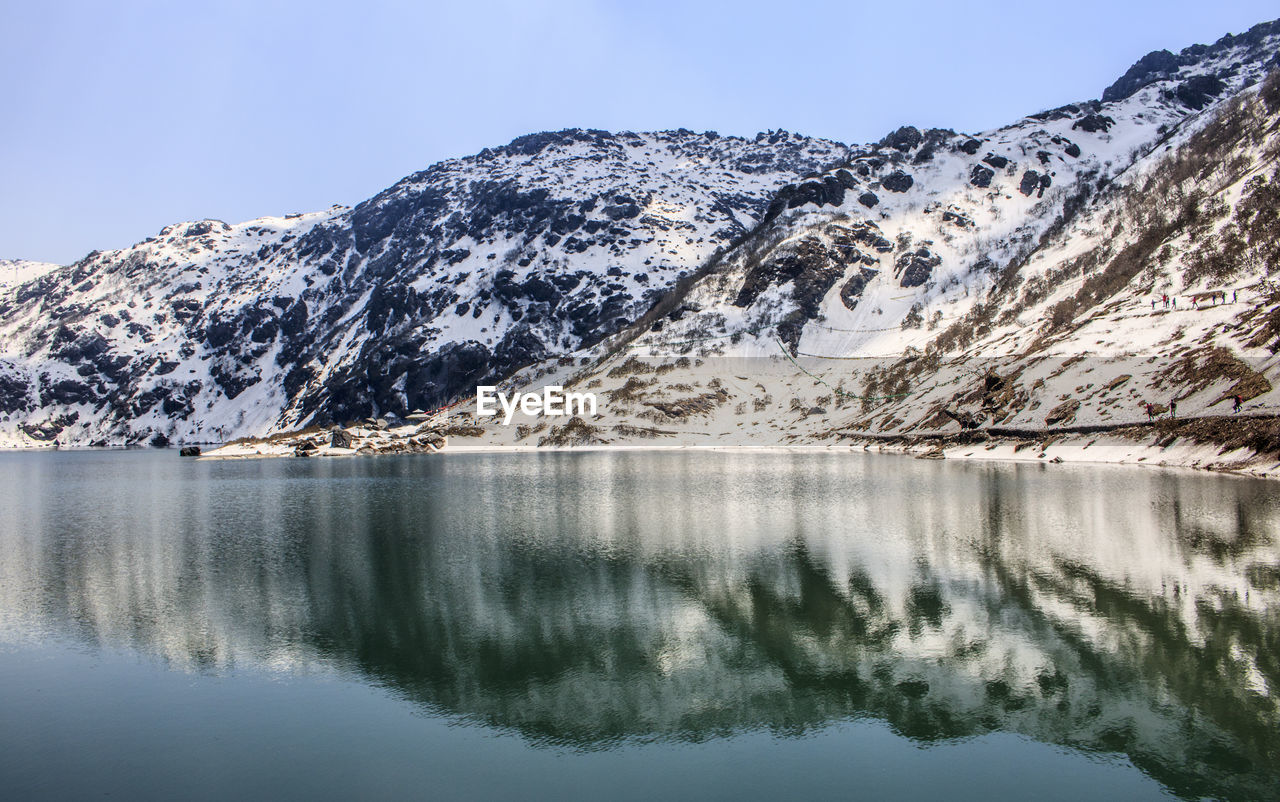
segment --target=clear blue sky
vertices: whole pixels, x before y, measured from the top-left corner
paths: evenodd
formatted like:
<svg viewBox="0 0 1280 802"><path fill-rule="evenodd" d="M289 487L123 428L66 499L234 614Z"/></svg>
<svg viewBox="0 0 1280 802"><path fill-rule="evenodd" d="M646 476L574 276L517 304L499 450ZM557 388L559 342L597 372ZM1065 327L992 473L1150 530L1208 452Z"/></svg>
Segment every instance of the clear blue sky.
<svg viewBox="0 0 1280 802"><path fill-rule="evenodd" d="M210 217L233 221L359 202L407 174L446 157L463 156L529 132L570 127L641 130L683 127L744 135L776 127L851 142L875 139L902 123L979 131L1061 103L1095 97L1141 55L1156 48L1181 49L1280 15L1276 2L1093 2L986 2L962 0L899 2L554 2L487 0L454 3L308 2L7 2L0 6L0 257L71 262L93 249L123 247L177 221Z"/></svg>

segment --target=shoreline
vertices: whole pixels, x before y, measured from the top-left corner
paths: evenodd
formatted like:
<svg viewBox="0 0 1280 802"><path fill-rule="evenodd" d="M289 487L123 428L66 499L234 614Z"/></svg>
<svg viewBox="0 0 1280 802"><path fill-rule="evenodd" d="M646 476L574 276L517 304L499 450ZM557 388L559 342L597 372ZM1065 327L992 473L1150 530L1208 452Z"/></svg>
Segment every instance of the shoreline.
<svg viewBox="0 0 1280 802"><path fill-rule="evenodd" d="M1031 442L1011 440L998 442L991 449L982 444L956 445L941 449L926 443L904 444L867 440L856 443L843 443L803 445L650 445L644 444L541 447L537 446L487 445L450 446L440 453L445 455L571 452L690 451L753 453L841 453L882 454L961 462L994 462L1020 464L1066 465L1096 465L1191 470L1253 478L1280 480L1280 459L1208 459L1212 446L1206 445L1182 447L1174 454L1154 446L1113 442L1102 443L1095 440L1083 443L1075 441L1056 443L1043 450L1028 447Z"/></svg>
<svg viewBox="0 0 1280 802"><path fill-rule="evenodd" d="M1280 459L1241 449L1226 451L1212 443L1174 443L1163 446L1116 437L1081 435L1054 435L1052 443L1044 444L1043 439L999 437L970 442L947 442L947 436L907 438L881 438L846 435L840 441L823 444L715 444L697 443L669 444L643 443L593 444L570 446L545 446L490 443L449 444L432 454L447 455L630 452L669 452L686 451L752 453L848 453L901 455L919 459L1054 465L1099 465L1190 470L1280 481ZM244 459L266 459L293 456L285 453L242 453L220 454L211 452L196 458L203 460ZM381 456L336 449L321 456L340 457Z"/></svg>
<svg viewBox="0 0 1280 802"><path fill-rule="evenodd" d="M694 436L711 437L711 432L673 431L667 441L644 439L616 442L585 442L563 445L538 445L499 441L506 429L452 431L434 424L377 429L371 426L349 427L348 448L328 442L334 431L307 430L217 444L193 457L197 460L348 457L414 453L433 454L516 454L566 452L695 451L751 453L870 453L893 454L922 459L986 462L1132 466L1187 469L1265 479L1280 479L1280 416L1228 417L1203 417L1098 426L1089 425L1029 431L996 426L969 430L917 433L874 433L851 430L829 430L803 442L724 442L690 441ZM3 448L11 452L35 452L150 449L146 446L44 446Z"/></svg>

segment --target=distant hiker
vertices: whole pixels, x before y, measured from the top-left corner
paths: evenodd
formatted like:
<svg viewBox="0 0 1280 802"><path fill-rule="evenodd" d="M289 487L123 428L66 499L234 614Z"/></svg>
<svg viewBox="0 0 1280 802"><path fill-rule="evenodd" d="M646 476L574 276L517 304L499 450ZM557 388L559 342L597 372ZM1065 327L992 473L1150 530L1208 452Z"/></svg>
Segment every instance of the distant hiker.
<svg viewBox="0 0 1280 802"><path fill-rule="evenodd" d="M1156 307L1156 303L1157 303L1155 298L1154 297L1151 301L1151 305L1153 312L1155 311Z"/></svg>
<svg viewBox="0 0 1280 802"><path fill-rule="evenodd" d="M1237 394L1233 396L1233 413L1238 414L1242 408L1243 404L1243 399L1241 395Z"/></svg>
<svg viewBox="0 0 1280 802"><path fill-rule="evenodd" d="M1172 307L1172 308L1176 310L1176 296L1171 299Z"/></svg>
<svg viewBox="0 0 1280 802"><path fill-rule="evenodd" d="M1176 414L1177 406L1176 399L1171 399L1170 403L1169 408L1171 419L1176 418Z"/></svg>
<svg viewBox="0 0 1280 802"><path fill-rule="evenodd" d="M1153 419L1155 415L1154 404L1150 402L1146 402L1145 405L1147 415L1149 420Z"/></svg>
<svg viewBox="0 0 1280 802"><path fill-rule="evenodd" d="M1169 308L1169 298L1167 294L1162 295L1162 300L1164 308Z"/></svg>
<svg viewBox="0 0 1280 802"><path fill-rule="evenodd" d="M1233 290L1232 297L1233 303L1237 301L1238 299L1238 292L1237 290Z"/></svg>

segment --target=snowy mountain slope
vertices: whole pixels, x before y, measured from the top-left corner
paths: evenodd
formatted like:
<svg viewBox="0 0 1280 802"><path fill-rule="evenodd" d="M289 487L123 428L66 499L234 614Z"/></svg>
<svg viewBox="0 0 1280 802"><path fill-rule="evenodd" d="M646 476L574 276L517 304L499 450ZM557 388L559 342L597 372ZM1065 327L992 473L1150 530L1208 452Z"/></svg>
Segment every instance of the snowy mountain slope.
<svg viewBox="0 0 1280 802"><path fill-rule="evenodd" d="M903 127L876 143L854 148L777 131L748 140L682 131L638 135L575 130L535 135L418 173L354 208L228 225L213 220L179 225L127 250L98 255L0 295L0 430L9 443L224 439L436 405L503 378L512 386L573 381L605 391L611 406L597 425L625 440L661 430L755 442L830 437L839 432L953 430L983 422L1022 426L1118 419L1116 393L1087 396L1094 362L1058 369L1077 355L1154 359L1161 370L1122 370L1127 416L1141 399L1181 396L1193 409L1209 409L1269 351L1256 332L1275 324L1264 292L1195 317L1196 331L1178 314L1132 317L1151 295L1255 287L1275 268L1274 254L1260 248L1191 249L1198 227L1176 242L1170 218L1143 214L1146 192L1179 209L1189 194L1227 228L1271 219L1255 210L1272 183L1267 122L1230 134L1214 121L1257 90L1280 61L1280 23L1267 23L1210 45L1147 55L1096 100L1062 106L977 135ZM1166 369L1187 354L1171 334L1201 338L1221 376L1206 382L1200 354L1173 380ZM1177 186L1150 183L1185 156L1230 166L1221 176L1185 166ZM1119 257L1131 267L1139 244L1144 261L1155 244L1163 267L1142 272L1108 267ZM1265 364L1250 385L1254 406L1269 403ZM1007 402L993 412L985 377L994 371ZM1219 341L1215 333L1231 323L1255 333ZM573 443L572 433L545 431L538 438ZM511 441L512 427L491 433L495 441ZM1131 322L1102 326L1103 314Z"/></svg>
<svg viewBox="0 0 1280 802"><path fill-rule="evenodd" d="M833 435L944 432L991 426L1037 430L1047 426L1116 424L1145 419L1147 401L1162 409L1175 398L1183 415L1231 413L1230 396L1243 395L1246 412L1275 412L1280 298L1274 288L1280 211L1278 25L1268 24L1209 48L1189 48L1177 72L1152 75L1140 86L1107 90L1110 102L1072 104L975 137L902 129L877 145L853 150L849 164L779 195L779 215L667 307L669 314L628 330L609 344L611 357L576 379L611 399L607 412L576 440L617 443L643 428L663 442L750 443L829 441ZM1216 89L1212 97L1188 97L1187 86ZM514 442L507 432L492 432L495 442ZM564 437L543 426L542 438Z"/></svg>
<svg viewBox="0 0 1280 802"><path fill-rule="evenodd" d="M230 225L213 219L175 225L128 249L92 254L67 269L10 287L0 295L0 403L4 437L10 444L217 440L301 425L430 407L533 361L588 346L635 318L679 278L755 223L778 188L846 157L845 146L780 131L750 140L680 131L639 134L573 130L521 137L507 146L434 165L357 206Z"/></svg>
<svg viewBox="0 0 1280 802"><path fill-rule="evenodd" d="M1115 100L1074 104L1031 116L1002 129L973 136L903 127L876 145L855 149L847 166L781 195L787 209L782 218L688 295L687 304L704 310L646 333L637 343L653 345L739 331L768 330L721 349L724 355L747 356L777 353L777 335L798 355L891 357L933 340L936 326L962 317L981 301L1006 266L1020 264L1085 208L1101 187L1133 180L1157 147L1171 147L1209 119L1220 100L1260 82L1280 46L1280 25L1266 24L1245 37L1230 37L1211 48L1187 48L1177 73L1146 74L1136 89L1135 69L1154 60L1149 55L1103 94ZM1188 86L1200 88L1202 94L1186 100ZM835 185L838 191L819 194L817 188Z"/></svg>

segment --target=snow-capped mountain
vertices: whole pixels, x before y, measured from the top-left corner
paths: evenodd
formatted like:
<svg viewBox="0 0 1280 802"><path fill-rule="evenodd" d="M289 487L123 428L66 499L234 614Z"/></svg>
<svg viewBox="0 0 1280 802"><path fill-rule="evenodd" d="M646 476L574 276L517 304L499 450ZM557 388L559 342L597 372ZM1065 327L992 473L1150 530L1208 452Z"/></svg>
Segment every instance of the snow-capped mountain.
<svg viewBox="0 0 1280 802"><path fill-rule="evenodd" d="M776 439L780 413L804 412L783 430L820 437L836 429L892 431L967 425L980 415L1005 424L1040 425L1078 373L1028 370L1049 354L1184 358L1201 378L1189 344L1265 360L1274 343L1259 334L1273 319L1265 286L1277 256L1253 231L1274 218L1275 117L1263 81L1280 63L1280 23L1264 23L1242 35L1142 58L1097 99L1036 113L998 130L972 134L902 127L876 143L853 147L781 132L743 139L682 131L644 134L571 131L534 135L417 173L358 206L231 225L212 220L176 225L131 248L100 254L0 292L0 424L9 443L223 439L425 407L469 393L477 382L575 380L620 394L611 412L625 428L703 393L765 415ZM769 383L734 367L715 377L695 375L679 357L767 357L789 376L770 400L746 397ZM1246 298L1193 318L1137 313L1158 295L1190 296L1227 289ZM622 392L619 363L630 356L672 357L665 380ZM1183 392L1154 370L1128 371L1123 393ZM972 385L975 359L1006 385L997 411ZM1059 418L1105 420L1116 399L1096 395ZM1215 378L1182 398L1205 409L1225 390ZM1271 392L1264 363L1252 383L1251 400ZM1233 128L1231 110L1253 116Z"/></svg>
<svg viewBox="0 0 1280 802"><path fill-rule="evenodd" d="M780 187L846 158L846 146L779 131L744 139L683 130L641 134L572 130L520 137L508 145L433 165L357 206L231 225L214 219L177 224L128 249L91 254L73 265L6 289L0 297L0 412L8 442L211 441L316 422L338 421L432 406L530 363L587 347L635 319L682 276L755 225Z"/></svg>
<svg viewBox="0 0 1280 802"><path fill-rule="evenodd" d="M938 337L934 330L991 300L986 293L999 283L1031 278L1024 269L1054 241L1083 242L1067 230L1088 211L1105 206L1209 121L1221 102L1261 82L1268 69L1279 65L1280 24L1256 26L1247 36L1225 38L1212 47L1193 46L1176 56L1163 51L1146 56L1103 93L1105 100L1071 104L1029 116L1005 128L973 135L903 127L874 145L852 149L847 165L780 193L775 203L787 207L782 217L736 253L732 265L690 292L684 302L701 310L639 340L656 344L724 332L749 334L721 351L728 355L746 356L775 354L777 335L797 354L897 357L908 347L923 348Z"/></svg>
<svg viewBox="0 0 1280 802"><path fill-rule="evenodd" d="M1071 104L1035 114L998 130L969 135L903 127L874 145L853 148L845 164L779 192L770 217L733 251L593 354L600 360L588 370L552 376L593 389L610 399L604 415L571 431L524 419L513 439L551 444L610 442L644 437L694 443L838 442L837 438L942 433L994 427L1033 432L1066 425L1100 427L1139 422L1176 401L1182 417L1230 413L1237 395L1245 413L1274 413L1280 405L1280 294L1273 281L1280 257L1280 23L1268 23L1217 44L1146 56L1103 94L1108 99ZM1226 444L1259 452L1277 450L1270 442ZM485 437L513 438L497 429Z"/></svg>

